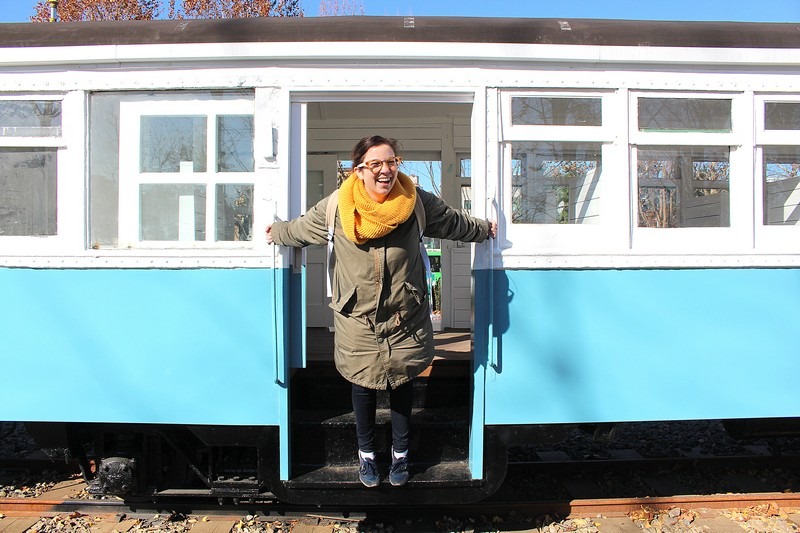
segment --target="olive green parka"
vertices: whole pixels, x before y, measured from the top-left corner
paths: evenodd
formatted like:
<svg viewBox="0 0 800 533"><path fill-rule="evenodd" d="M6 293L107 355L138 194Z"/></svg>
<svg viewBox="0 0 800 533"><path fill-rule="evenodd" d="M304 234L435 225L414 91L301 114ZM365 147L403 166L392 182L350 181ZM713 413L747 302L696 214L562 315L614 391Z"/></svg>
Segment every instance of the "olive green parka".
<svg viewBox="0 0 800 533"><path fill-rule="evenodd" d="M420 239L417 219L414 214L387 235L359 245L349 240L342 230L337 210L335 224L331 306L334 312L335 344L335 364L341 375L351 382L370 389L396 388L417 376L431 363L434 353L433 333L427 294L428 289L426 271L419 247ZM489 222L468 216L450 207L436 196L417 188L425 211L426 221L425 236L470 242L482 242L488 237ZM296 247L327 244L326 210L329 197L325 197L304 215L289 222L275 222L270 232L276 244Z"/></svg>

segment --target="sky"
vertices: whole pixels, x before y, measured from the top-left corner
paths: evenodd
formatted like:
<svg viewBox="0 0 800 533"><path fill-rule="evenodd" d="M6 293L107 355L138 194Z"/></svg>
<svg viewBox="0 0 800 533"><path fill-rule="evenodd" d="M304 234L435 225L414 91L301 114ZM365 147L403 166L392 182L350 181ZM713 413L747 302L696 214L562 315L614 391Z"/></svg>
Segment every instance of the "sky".
<svg viewBox="0 0 800 533"><path fill-rule="evenodd" d="M455 16L551 18L564 19L589 18L651 20L705 20L771 22L800 22L800 0L663 0L659 1L637 0L413 0L363 0L365 15L380 16ZM33 13L36 0L0 0L0 22L27 22ZM301 0L306 16L317 16L319 0ZM163 0L162 5L166 6L168 0Z"/></svg>

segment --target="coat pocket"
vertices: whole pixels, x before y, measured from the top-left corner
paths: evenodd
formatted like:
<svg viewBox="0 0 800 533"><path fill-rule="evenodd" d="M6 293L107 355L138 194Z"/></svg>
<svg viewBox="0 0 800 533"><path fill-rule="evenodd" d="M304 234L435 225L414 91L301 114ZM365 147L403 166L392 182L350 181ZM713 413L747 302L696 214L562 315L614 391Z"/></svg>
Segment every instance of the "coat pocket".
<svg viewBox="0 0 800 533"><path fill-rule="evenodd" d="M346 291L338 293L331 301L330 306L334 311L346 316L350 316L355 306L356 298L356 287L352 287Z"/></svg>
<svg viewBox="0 0 800 533"><path fill-rule="evenodd" d="M419 289L409 282L403 282L404 294L404 308L409 310L421 305L425 297L424 291Z"/></svg>

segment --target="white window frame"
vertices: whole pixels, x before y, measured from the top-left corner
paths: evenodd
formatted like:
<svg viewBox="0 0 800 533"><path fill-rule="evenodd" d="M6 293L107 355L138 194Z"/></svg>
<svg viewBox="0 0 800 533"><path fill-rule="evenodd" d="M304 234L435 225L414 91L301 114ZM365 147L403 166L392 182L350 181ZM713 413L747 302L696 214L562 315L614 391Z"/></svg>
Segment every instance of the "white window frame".
<svg viewBox="0 0 800 533"><path fill-rule="evenodd" d="M800 93L790 94L783 93L777 94L764 93L754 95L754 116L755 144L754 165L755 193L754 206L755 247L758 252L765 253L800 253L800 224L792 226L780 225L768 225L764 223L764 184L763 167L764 147L773 146L800 146L800 130L765 130L765 107L768 102L784 102L800 104Z"/></svg>
<svg viewBox="0 0 800 533"><path fill-rule="evenodd" d="M217 100L196 94L190 97L179 95L164 95L127 99L120 102L119 209L119 248L156 249L206 249L249 250L256 247L257 236L255 214L257 207L255 188L256 184L256 168L251 172L217 172L217 117L221 115L251 115L255 118L255 102L253 96L227 100ZM151 183L202 185L206 186L206 239L202 241L139 241L140 205L140 185ZM205 172L187 172L143 173L139 171L141 146L140 125L142 116L193 116L202 115L207 117L206 153L208 158ZM216 227L216 185L253 183L254 235L252 241L215 241Z"/></svg>
<svg viewBox="0 0 800 533"><path fill-rule="evenodd" d="M504 256L549 255L585 255L627 252L629 218L627 180L612 177L627 175L625 145L619 143L618 132L625 131L626 103L623 90L552 90L548 89L502 90L498 93L500 122L499 133L501 189L500 205L502 213L499 239ZM513 189L512 184L512 142L569 142L596 143L601 145L602 173L598 202L601 215L597 223L589 224L535 224L511 222ZM597 98L601 100L601 126L589 126L512 125L511 100L517 97L568 98Z"/></svg>
<svg viewBox="0 0 800 533"><path fill-rule="evenodd" d="M752 96L744 92L720 92L630 91L628 104L629 108L630 176L631 249L632 253L659 254L703 254L707 255L752 252L753 234L753 210L752 159L750 148L752 144ZM730 227L648 228L638 226L638 150L640 146L688 146L729 148L730 175L729 179ZM731 132L640 131L638 127L638 98L714 99L731 100Z"/></svg>
<svg viewBox="0 0 800 533"><path fill-rule="evenodd" d="M0 148L50 148L56 150L56 234L40 236L0 236L0 256L33 257L51 256L55 254L74 253L85 249L85 177L83 172L85 160L83 146L86 130L84 120L86 101L84 91L73 91L65 93L1 93L1 101L61 101L61 136L0 136Z"/></svg>

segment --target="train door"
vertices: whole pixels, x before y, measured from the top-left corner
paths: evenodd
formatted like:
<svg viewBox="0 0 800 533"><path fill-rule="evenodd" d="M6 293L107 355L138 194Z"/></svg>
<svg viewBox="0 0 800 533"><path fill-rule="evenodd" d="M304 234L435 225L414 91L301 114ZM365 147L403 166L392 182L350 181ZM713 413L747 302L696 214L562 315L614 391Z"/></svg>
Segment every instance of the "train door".
<svg viewBox="0 0 800 533"><path fill-rule="evenodd" d="M327 252L325 246L309 246L306 250L306 328L333 328L333 312L329 306L330 298L327 288L326 268ZM337 159L336 154L307 154L306 159L306 200L305 205L306 211L336 189Z"/></svg>
<svg viewBox="0 0 800 533"><path fill-rule="evenodd" d="M464 161L469 161L472 145L473 93L444 95L438 94L390 97L381 95L337 95L329 98L304 95L293 99L291 129L291 216L296 217L333 190L337 178L349 173L351 148L361 138L375 133L400 140L404 158L433 164L442 197L451 205L464 209L464 191L468 193L471 176L464 169ZM321 433L302 433L301 426L314 416L307 412L310 401L341 417L350 411L349 386L333 369L333 347L332 316L326 302L325 250L310 247L296 257L295 271L301 273L302 290L293 292L304 297L304 303L293 305L292 322L303 325L300 332L292 326L291 335L300 337L292 341L294 373L291 384L292 477L294 482L313 470L313 462L346 463L347 457L331 457L331 451L305 448L322 448L325 442L340 442L339 447L355 459L354 438L348 437L344 443ZM437 358L429 373L447 374L457 367L464 369L451 374L459 376L465 426L461 448L482 455L483 401L482 374L474 372L470 310L472 306L469 269L472 246L446 243L442 259L441 292L443 331L437 334ZM465 475L472 479L482 477L482 460L464 457ZM453 301L466 298L459 304L468 310L456 316ZM341 395L334 391L336 378L340 380ZM457 268L459 277L447 270Z"/></svg>

